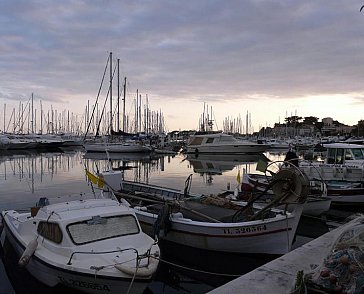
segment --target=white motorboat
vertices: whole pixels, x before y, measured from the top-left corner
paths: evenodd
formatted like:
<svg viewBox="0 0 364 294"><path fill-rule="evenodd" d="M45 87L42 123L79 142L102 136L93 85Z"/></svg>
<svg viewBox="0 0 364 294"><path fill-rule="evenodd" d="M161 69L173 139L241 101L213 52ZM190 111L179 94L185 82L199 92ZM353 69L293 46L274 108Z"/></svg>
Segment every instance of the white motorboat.
<svg viewBox="0 0 364 294"><path fill-rule="evenodd" d="M126 199L134 209L144 231L152 236L157 235L168 241L200 249L230 253L250 253L274 255L286 254L290 250L302 211L307 189L307 184L300 174L292 173L290 178L294 183L294 191L290 193L281 193L274 204L287 202L296 202L296 208L291 212L276 209L270 204L263 207L253 203L241 202L233 203L229 200L219 197L208 197L201 195L190 195L189 190L189 184L187 180L184 191L151 185L121 180L121 171L111 171L99 174L107 184L106 186L111 188L108 193L112 192L119 200L125 203Z"/></svg>
<svg viewBox="0 0 364 294"><path fill-rule="evenodd" d="M38 280L51 287L62 284L87 293L141 293L150 281L157 268L158 263L159 247L152 238L143 233L134 211L116 201L109 199L90 199L47 205L35 208L30 212L23 213L12 210L3 211L2 214L5 236L2 240L8 240L19 256L19 265L23 266Z"/></svg>
<svg viewBox="0 0 364 294"><path fill-rule="evenodd" d="M325 181L335 181L358 182L364 182L364 146L362 145L342 143L332 143L330 144L324 144L324 146L327 150L327 154L324 162L308 162L304 161L299 163L300 167L310 179L321 179Z"/></svg>
<svg viewBox="0 0 364 294"><path fill-rule="evenodd" d="M268 149L270 145L264 144L260 144L244 140L237 139L231 135L223 133L212 133L202 134L196 133L190 137L187 146L187 153L199 153L222 154L234 154L238 153L243 154L255 154L262 153Z"/></svg>

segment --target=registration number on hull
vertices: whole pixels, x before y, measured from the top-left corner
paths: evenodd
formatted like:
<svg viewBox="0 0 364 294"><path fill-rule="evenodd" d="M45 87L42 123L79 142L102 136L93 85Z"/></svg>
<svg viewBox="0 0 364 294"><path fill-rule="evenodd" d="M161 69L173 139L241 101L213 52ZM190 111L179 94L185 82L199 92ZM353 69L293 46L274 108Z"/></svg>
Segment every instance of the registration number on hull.
<svg viewBox="0 0 364 294"><path fill-rule="evenodd" d="M231 235L238 235L243 234L254 233L264 231L268 230L267 229L266 225L257 225L255 226L246 227L230 228L224 228L224 234Z"/></svg>

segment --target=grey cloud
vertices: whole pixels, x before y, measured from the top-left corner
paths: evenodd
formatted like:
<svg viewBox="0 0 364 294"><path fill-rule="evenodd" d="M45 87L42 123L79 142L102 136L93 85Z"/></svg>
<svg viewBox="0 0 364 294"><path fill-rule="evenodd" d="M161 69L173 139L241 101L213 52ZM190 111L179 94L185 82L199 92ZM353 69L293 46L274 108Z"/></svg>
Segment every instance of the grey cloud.
<svg viewBox="0 0 364 294"><path fill-rule="evenodd" d="M50 99L68 101L70 95L77 94L92 98L96 95L107 54L111 51L121 59L122 74L127 75L131 83L153 93L158 97L208 97L212 100L241 99L257 94L282 98L289 98L307 94L361 92L363 71L360 62L363 44L364 14L360 14L357 1L293 1L92 1L16 1L5 0L0 7L0 35L2 40L0 62L1 92L24 93L39 89L40 94Z"/></svg>

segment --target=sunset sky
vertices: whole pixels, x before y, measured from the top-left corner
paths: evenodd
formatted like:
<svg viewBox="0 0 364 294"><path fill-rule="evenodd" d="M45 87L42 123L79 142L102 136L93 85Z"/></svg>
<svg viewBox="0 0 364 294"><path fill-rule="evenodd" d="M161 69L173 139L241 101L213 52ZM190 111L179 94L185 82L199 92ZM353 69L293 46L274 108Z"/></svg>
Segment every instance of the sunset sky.
<svg viewBox="0 0 364 294"><path fill-rule="evenodd" d="M26 104L33 92L35 106L39 109L41 100L44 109L51 107L59 111L68 110L81 117L88 102L95 103L104 69L109 52L113 52L113 65L120 57L120 75L128 80L127 88L126 113L132 113L135 94L138 89L144 100L147 94L152 109L163 112L168 130L196 129L205 103L213 110L216 128L221 129L223 120L227 117L235 118L239 116L244 120L247 112L251 113L251 120L254 131L284 120L285 115L315 116L321 119L329 116L349 126L364 118L364 11L359 11L364 2L349 0L317 0L309 1L281 0L271 1L255 0L233 1L213 0L95 1L55 1L1 0L0 8L0 130L3 130L4 110L6 104L6 125L13 109L19 109L19 100Z"/></svg>

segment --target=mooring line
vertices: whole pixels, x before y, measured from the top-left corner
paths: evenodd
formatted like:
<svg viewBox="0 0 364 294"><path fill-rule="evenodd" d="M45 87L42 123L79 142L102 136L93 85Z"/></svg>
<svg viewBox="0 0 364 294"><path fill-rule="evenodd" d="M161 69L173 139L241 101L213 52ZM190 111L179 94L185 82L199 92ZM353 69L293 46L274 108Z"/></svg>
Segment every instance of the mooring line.
<svg viewBox="0 0 364 294"><path fill-rule="evenodd" d="M244 274L224 274L220 273L212 272L201 270L196 269L184 266L171 262L164 260L158 257L152 256L149 257L153 258L158 259L158 260L167 264L171 265L187 270L189 270L197 272L206 274L222 276L229 277L239 277Z"/></svg>

